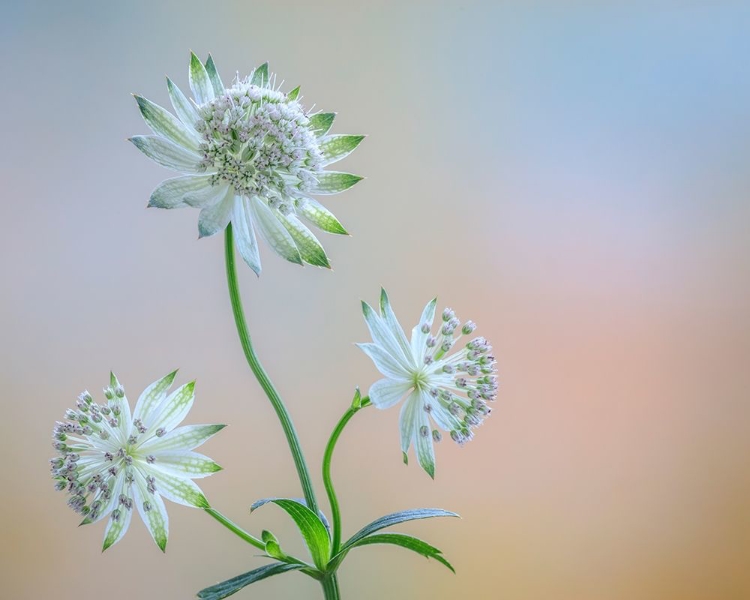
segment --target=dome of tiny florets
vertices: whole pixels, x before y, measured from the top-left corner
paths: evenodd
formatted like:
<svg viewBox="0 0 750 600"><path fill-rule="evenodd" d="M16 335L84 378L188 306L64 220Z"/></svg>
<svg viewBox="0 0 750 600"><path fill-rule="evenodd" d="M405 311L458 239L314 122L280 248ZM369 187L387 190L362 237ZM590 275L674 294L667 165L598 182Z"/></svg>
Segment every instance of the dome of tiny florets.
<svg viewBox="0 0 750 600"><path fill-rule="evenodd" d="M250 196L258 195L269 196L282 212L290 212L289 201L309 191L323 167L323 159L317 138L310 126L310 120L300 102L288 99L287 95L275 90L259 87L246 79L237 82L222 95L202 105L199 110L200 117L194 126L202 138L201 149L204 167L216 169L214 183L225 182L232 185L238 192Z"/></svg>

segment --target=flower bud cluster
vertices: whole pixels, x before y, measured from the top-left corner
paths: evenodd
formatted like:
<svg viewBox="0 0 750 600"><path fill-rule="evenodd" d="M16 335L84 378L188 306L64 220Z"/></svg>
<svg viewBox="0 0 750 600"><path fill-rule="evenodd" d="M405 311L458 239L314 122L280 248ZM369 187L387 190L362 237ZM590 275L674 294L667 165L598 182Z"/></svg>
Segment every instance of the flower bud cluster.
<svg viewBox="0 0 750 600"><path fill-rule="evenodd" d="M269 199L275 198L278 209L287 213L294 209L293 199L309 191L316 180L316 174L323 169L323 160L317 138L310 125L310 120L299 102L278 91L257 86L245 79L237 82L221 96L201 106L196 129L202 137L203 167L217 169L212 183L217 184L224 182L231 184L239 194L250 196L259 195Z"/></svg>
<svg viewBox="0 0 750 600"><path fill-rule="evenodd" d="M488 402L492 402L496 399L498 387L494 357L491 353L492 347L484 337L474 338L458 351L448 354L461 336L471 334L477 327L471 320L462 325L452 309L446 308L442 314L442 324L438 337L428 336L426 341L427 351L425 358L425 364L436 368L429 380L435 383L429 394L452 416L450 435L453 440L461 445L473 439L473 429L479 427L491 412ZM454 338L455 331L459 332L458 337Z"/></svg>

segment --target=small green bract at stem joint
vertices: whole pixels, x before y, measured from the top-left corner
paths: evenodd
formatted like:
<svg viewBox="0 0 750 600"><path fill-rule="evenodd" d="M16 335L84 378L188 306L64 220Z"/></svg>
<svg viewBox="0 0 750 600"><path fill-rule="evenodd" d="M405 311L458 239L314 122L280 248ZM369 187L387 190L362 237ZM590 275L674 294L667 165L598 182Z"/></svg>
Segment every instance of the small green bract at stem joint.
<svg viewBox="0 0 750 600"><path fill-rule="evenodd" d="M149 206L169 209L188 206L200 209L198 228L200 237L210 236L222 231L231 223L235 234L236 245L245 262L259 275L261 264L255 233L256 229L278 255L293 263L330 267L324 248L302 219L329 233L344 234L348 233L333 214L311 196L335 194L344 191L363 178L349 173L326 171L325 167L346 157L361 143L363 135L329 135L335 114L307 112L299 101L299 87L285 95L276 85L276 76L269 75L266 63L244 79L236 78L231 88L224 88L212 58L204 64L192 53L188 79L194 99L188 99L172 81L168 80L169 95L177 116L144 98L136 95L141 114L155 135L131 137L133 144L154 161L184 175L164 181L151 195Z"/></svg>
<svg viewBox="0 0 750 600"><path fill-rule="evenodd" d="M133 511L137 510L157 545L164 551L168 535L168 517L162 497L177 503L198 508L208 508L208 503L200 489L192 480L210 475L219 470L219 466L207 457L192 451L222 429L225 425L191 425L178 427L194 403L194 382L188 383L167 394L175 378L176 370L148 386L140 396L132 413L123 387L112 373L109 386L104 389L106 401L99 406L87 391L78 396L77 409L67 409L64 422L57 422L53 432L53 445L60 455L49 461L57 489L70 495L69 506L84 517L82 524L90 524L109 516L104 542L104 551L121 539L129 527Z"/></svg>
<svg viewBox="0 0 750 600"><path fill-rule="evenodd" d="M439 430L431 427L432 420L441 429L449 433L454 441L462 445L473 438L473 432L491 412L487 402L495 401L498 385L492 348L485 338L474 338L457 351L452 350L462 335L471 335L477 326L470 320L462 325L451 309L445 308L437 337L432 335L436 303L436 298L427 304L418 323L412 330L411 339L408 340L392 309L386 291L381 289L380 316L366 303L362 302L364 317L374 342L357 344L373 361L380 372L385 376L370 387L369 398L374 405L382 409L395 405L406 395L400 414L401 445L405 460L410 447L413 442L419 463L430 476L434 477L435 459L433 442L439 442L442 436Z"/></svg>

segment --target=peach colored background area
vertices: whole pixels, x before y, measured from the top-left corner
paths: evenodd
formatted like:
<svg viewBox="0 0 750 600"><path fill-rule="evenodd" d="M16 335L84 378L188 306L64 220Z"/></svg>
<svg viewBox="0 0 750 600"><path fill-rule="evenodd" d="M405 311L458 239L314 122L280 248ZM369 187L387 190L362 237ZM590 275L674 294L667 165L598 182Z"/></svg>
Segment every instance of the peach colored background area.
<svg viewBox="0 0 750 600"><path fill-rule="evenodd" d="M746 3L485 2L26 2L3 3L0 31L1 114L0 359L3 496L0 517L0 597L17 600L188 598L198 589L261 564L255 553L198 511L170 504L171 533L166 556L157 551L139 520L120 544L101 555L102 526L82 528L48 478L51 427L82 389L100 390L113 367L132 395L176 366L180 383L197 376L197 402L189 421L232 424L203 449L226 469L202 483L211 502L254 532L268 526L291 550L303 550L289 521L272 506L249 516L248 504L266 495L300 495L291 460L271 411L244 363L229 310L220 237L197 241L197 212L144 210L151 189L170 174L141 156L124 138L145 131L131 91L166 105L165 72L186 88L189 51L212 52L226 81L268 59L289 90L300 82L306 103L339 112L335 132L371 134L343 166L369 179L328 203L354 237L324 239L336 272L287 265L263 246L264 275L259 281L243 266L241 283L256 345L296 419L316 480L325 439L358 385L367 388L379 374L351 342L367 340L358 300L376 301L380 284L387 288L403 322L415 321L425 301L436 294L493 341L500 368L501 394L492 417L466 448L440 444L436 482L400 461L396 410L360 414L344 434L334 466L347 534L387 511L435 505L461 512L464 520L425 522L403 527L443 548L459 574L395 548L369 547L352 554L341 577L343 599L634 600L731 600L750 597L750 234L750 11ZM293 573L263 582L236 597L275 599L322 598L315 582Z"/></svg>

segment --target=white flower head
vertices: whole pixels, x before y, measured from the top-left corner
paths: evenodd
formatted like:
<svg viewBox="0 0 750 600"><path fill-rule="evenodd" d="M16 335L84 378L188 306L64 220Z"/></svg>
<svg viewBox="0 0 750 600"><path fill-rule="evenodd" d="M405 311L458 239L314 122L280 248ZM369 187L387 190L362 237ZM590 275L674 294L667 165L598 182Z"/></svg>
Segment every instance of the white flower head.
<svg viewBox="0 0 750 600"><path fill-rule="evenodd" d="M129 527L133 511L137 510L160 549L165 550L168 534L168 517L162 497L187 506L207 509L209 505L201 490L191 479L204 477L222 469L209 458L192 451L224 427L224 425L192 425L177 427L191 409L194 399L194 382L188 383L168 394L175 377L176 371L149 385L140 396L132 414L124 389L112 373L109 386L103 390L107 401L98 405L87 391L78 396L77 409L66 410L65 421L56 423L53 434L53 445L60 455L50 460L57 490L65 491L71 496L67 504L84 517L83 525L109 517L103 545L104 551L121 539Z"/></svg>
<svg viewBox="0 0 750 600"><path fill-rule="evenodd" d="M153 161L184 175L163 182L152 193L149 206L169 209L188 206L200 208L198 228L200 237L215 235L232 223L237 248L245 261L259 276L261 265L255 234L255 228L278 255L294 263L330 267L327 257L319 241L303 223L301 218L330 233L343 234L348 233L331 212L310 196L340 193L360 181L361 177L347 173L323 170L327 166L342 159L358 147L364 135L328 135L336 114L307 112L299 101L299 87L288 93L280 92L274 75L269 75L267 62L245 79L236 78L231 88L225 88L210 55L205 65L192 53L188 79L194 97L188 100L173 82L167 78L169 95L177 116L140 96L135 96L144 119L155 135L131 137L130 141Z"/></svg>
<svg viewBox="0 0 750 600"><path fill-rule="evenodd" d="M412 441L421 467L434 478L435 459L433 442L439 442L442 437L440 430L448 432L453 440L462 445L473 438L473 430L481 424L491 411L486 402L495 400L498 386L494 358L491 353L492 348L483 337L474 338L457 350L452 351L462 336L472 334L476 327L471 321L461 324L451 309L444 310L438 335L432 335L437 298L427 304L418 323L412 330L411 339L407 338L392 309L386 291L381 290L380 316L366 303L362 303L364 316L374 342L357 344L373 361L380 372L385 376L370 387L369 398L376 407L383 409L393 406L406 396L400 415L401 445L405 462ZM432 428L433 421L438 429Z"/></svg>

